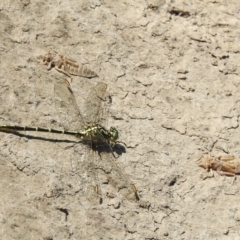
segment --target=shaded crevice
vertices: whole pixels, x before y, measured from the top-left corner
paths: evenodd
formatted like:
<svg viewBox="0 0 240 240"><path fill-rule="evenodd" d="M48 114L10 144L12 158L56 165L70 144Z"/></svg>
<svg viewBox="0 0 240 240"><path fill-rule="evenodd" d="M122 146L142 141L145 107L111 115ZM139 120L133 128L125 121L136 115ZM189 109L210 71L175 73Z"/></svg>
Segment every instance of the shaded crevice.
<svg viewBox="0 0 240 240"><path fill-rule="evenodd" d="M66 222L69 214L69 213L67 209L63 208L57 208L57 210L58 210L65 214L65 220Z"/></svg>
<svg viewBox="0 0 240 240"><path fill-rule="evenodd" d="M178 16L187 18L188 16L189 18L190 14L188 11L186 11L173 7L169 12L170 14Z"/></svg>

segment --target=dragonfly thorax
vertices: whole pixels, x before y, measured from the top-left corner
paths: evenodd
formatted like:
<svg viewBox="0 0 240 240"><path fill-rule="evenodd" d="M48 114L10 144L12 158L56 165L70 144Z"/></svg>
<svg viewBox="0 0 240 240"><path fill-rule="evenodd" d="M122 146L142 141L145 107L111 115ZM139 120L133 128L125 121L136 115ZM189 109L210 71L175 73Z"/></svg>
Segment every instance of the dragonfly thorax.
<svg viewBox="0 0 240 240"><path fill-rule="evenodd" d="M97 142L115 142L118 138L118 132L116 128L115 127L111 127L110 130L108 130L104 127L99 124L93 124L95 125L87 126L84 131L79 132L80 137L85 140L91 140Z"/></svg>
<svg viewBox="0 0 240 240"><path fill-rule="evenodd" d="M112 142L116 142L117 138L118 140L119 134L118 136L118 131L115 127L111 127L109 131L110 135L111 135L110 140Z"/></svg>

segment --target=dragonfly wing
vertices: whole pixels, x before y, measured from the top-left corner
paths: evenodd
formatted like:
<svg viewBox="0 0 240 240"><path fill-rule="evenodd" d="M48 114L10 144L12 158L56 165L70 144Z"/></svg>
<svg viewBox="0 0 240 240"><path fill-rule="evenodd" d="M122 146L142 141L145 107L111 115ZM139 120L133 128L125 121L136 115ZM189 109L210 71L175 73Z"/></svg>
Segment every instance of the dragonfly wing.
<svg viewBox="0 0 240 240"><path fill-rule="evenodd" d="M94 151L88 146L86 145L82 145L81 147L85 148L81 158L77 161L73 161L73 170L77 175L79 177L81 188L83 192L83 193L89 202L93 205L98 205L100 204L102 200L102 196L100 187L97 173L95 163L96 155ZM77 153L81 150L77 147L76 149Z"/></svg>
<svg viewBox="0 0 240 240"><path fill-rule="evenodd" d="M107 86L105 83L99 82L97 85L92 88L86 100L85 105L85 111L84 119L86 119L87 123L90 124L96 123L104 125L108 116L106 112L107 106L108 104L109 106L109 95L107 91Z"/></svg>
<svg viewBox="0 0 240 240"><path fill-rule="evenodd" d="M108 177L109 183L121 193L126 199L130 201L134 201L139 200L137 193L137 190L135 186L126 175L124 175L120 167L115 163L115 159L112 152L107 152L105 151L100 153L101 161L101 167L104 171L108 173Z"/></svg>
<svg viewBox="0 0 240 240"><path fill-rule="evenodd" d="M62 81L63 82L57 82L54 87L55 99L55 106L62 125L65 129L66 130L80 130L84 129L85 124L79 109L72 91L68 84L66 82Z"/></svg>

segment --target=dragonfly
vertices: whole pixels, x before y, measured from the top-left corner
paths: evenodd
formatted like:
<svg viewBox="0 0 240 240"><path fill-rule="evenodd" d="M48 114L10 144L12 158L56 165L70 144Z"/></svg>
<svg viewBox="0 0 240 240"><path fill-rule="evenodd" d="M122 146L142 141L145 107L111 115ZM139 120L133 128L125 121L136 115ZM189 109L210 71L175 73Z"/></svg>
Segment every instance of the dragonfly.
<svg viewBox="0 0 240 240"><path fill-rule="evenodd" d="M107 175L108 182L123 195L123 197L130 201L135 201L139 200L136 187L123 172L116 162L116 158L113 151L114 145L117 141L119 136L118 131L115 127L105 128L103 124L106 123L106 115L105 103L110 95L107 93L107 85L101 82L97 83L90 91L85 103L85 108L86 112L83 118L76 101L75 97L68 81L64 81L56 82L54 86L55 102L55 106L62 125L65 130L60 130L48 128L11 125L0 125L0 131L8 132L21 131L32 131L49 132L59 134L74 135L84 144L86 151L83 161L77 161L77 167L77 174L84 179L83 184L84 185L83 190L88 200L93 204L102 203L102 193L99 182L98 171L101 170Z"/></svg>

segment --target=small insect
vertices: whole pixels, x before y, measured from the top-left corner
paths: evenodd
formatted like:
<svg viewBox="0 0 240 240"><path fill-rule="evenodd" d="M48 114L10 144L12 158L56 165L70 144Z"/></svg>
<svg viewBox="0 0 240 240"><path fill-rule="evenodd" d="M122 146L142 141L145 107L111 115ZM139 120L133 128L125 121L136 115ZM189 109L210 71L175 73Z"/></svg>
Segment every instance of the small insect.
<svg viewBox="0 0 240 240"><path fill-rule="evenodd" d="M213 170L220 174L221 175L231 176L235 176L236 174L240 174L240 159L236 159L234 156L230 155L225 155L216 157L212 156L208 153L204 153L197 161L199 166L207 170L208 172Z"/></svg>
<svg viewBox="0 0 240 240"><path fill-rule="evenodd" d="M66 57L57 53L56 51L51 52L49 51L43 58L43 63L44 65L48 65L48 70L49 70L53 67L58 71L66 75L71 78L71 75L80 76L88 78L98 77L98 75L96 73L85 66L81 64L77 63L77 61Z"/></svg>

